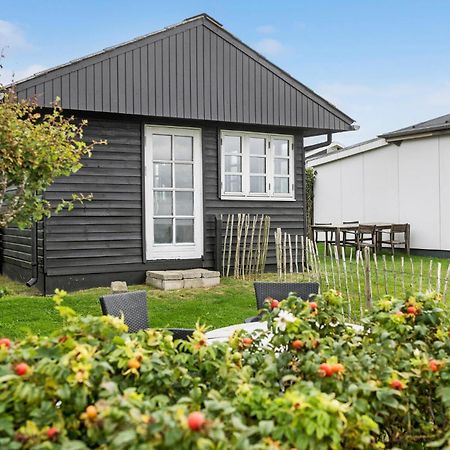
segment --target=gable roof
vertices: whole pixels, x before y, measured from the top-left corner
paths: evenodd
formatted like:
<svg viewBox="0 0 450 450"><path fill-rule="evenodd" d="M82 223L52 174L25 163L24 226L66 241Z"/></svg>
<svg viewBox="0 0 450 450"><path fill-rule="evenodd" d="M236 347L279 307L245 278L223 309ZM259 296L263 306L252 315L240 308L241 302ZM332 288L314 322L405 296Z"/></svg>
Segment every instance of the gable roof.
<svg viewBox="0 0 450 450"><path fill-rule="evenodd" d="M450 113L442 116L423 122L407 127L380 135L380 137L383 137L389 140L392 139L420 134L444 131L450 129Z"/></svg>
<svg viewBox="0 0 450 450"><path fill-rule="evenodd" d="M132 114L160 117L173 117L241 123L296 127L305 128L305 135L311 135L351 130L354 120L225 30L220 23L206 14L202 14L186 19L180 23L70 62L39 73L15 84L19 98L36 97L40 106L49 106L58 95L63 109Z"/></svg>

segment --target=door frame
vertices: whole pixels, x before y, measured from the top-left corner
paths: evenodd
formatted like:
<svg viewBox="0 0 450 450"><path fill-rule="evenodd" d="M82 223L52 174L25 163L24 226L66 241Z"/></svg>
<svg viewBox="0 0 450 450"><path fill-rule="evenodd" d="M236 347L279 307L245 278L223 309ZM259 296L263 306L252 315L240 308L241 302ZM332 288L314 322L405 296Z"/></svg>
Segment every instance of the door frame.
<svg viewBox="0 0 450 450"><path fill-rule="evenodd" d="M145 251L144 255L145 261L168 260L202 259L204 251L204 244L203 225L204 221L203 210L202 135L202 130L199 128L176 126L154 125L144 124L144 146L143 159L144 175L143 179L144 187L144 209L143 213L145 221ZM152 146L152 133L162 133L183 134L193 137L193 160L194 194L194 244L185 243L179 244L153 244L154 235L153 226L153 169Z"/></svg>

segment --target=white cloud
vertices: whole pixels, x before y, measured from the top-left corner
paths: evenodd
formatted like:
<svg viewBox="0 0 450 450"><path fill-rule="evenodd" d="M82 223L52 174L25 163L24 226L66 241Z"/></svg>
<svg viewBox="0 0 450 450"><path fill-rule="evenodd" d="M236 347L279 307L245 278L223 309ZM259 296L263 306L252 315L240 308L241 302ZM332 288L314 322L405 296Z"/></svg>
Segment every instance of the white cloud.
<svg viewBox="0 0 450 450"><path fill-rule="evenodd" d="M9 48L10 50L29 48L31 45L26 39L22 32L17 26L10 22L0 19L0 47L5 50L6 53Z"/></svg>
<svg viewBox="0 0 450 450"><path fill-rule="evenodd" d="M263 25L258 27L257 28L257 32L261 34L270 34L274 32L275 31L275 27L271 25Z"/></svg>
<svg viewBox="0 0 450 450"><path fill-rule="evenodd" d="M46 67L42 65L38 64L32 64L22 69L13 70L10 68L6 67L0 71L0 84L8 84L13 81L19 81L30 76L42 71L46 69Z"/></svg>
<svg viewBox="0 0 450 450"><path fill-rule="evenodd" d="M265 55L270 57L279 56L286 53L287 49L281 42L275 39L269 38L260 40L255 46L256 50Z"/></svg>
<svg viewBox="0 0 450 450"><path fill-rule="evenodd" d="M380 134L391 131L439 116L450 112L450 81L431 83L410 83L374 85L335 83L318 86L317 92L352 117L361 128L357 131L334 135L334 139L347 145L376 137Z"/></svg>

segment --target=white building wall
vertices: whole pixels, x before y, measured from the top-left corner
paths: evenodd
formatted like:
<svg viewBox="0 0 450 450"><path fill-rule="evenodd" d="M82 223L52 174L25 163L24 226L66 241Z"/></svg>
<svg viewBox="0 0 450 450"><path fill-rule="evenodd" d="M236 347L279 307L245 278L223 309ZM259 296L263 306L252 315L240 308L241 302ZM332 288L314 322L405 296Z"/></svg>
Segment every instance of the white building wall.
<svg viewBox="0 0 450 450"><path fill-rule="evenodd" d="M363 222L411 223L411 242L412 248L436 250L450 250L450 135L444 135L403 141L400 146L390 144L371 150L358 153L353 150L353 155L347 157L335 156L333 161L322 163L320 159L312 162L317 172L315 195L315 222L337 222L356 220Z"/></svg>

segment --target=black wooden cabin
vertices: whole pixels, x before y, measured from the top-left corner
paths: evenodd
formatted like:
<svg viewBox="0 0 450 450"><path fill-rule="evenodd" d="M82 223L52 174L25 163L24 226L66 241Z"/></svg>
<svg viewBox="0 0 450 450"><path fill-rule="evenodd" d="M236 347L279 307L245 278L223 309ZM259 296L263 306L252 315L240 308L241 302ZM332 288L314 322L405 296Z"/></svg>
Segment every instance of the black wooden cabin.
<svg viewBox="0 0 450 450"><path fill-rule="evenodd" d="M97 147L78 173L57 180L44 195L50 200L69 198L72 192L93 193L93 200L38 224L31 230L21 231L13 227L3 230L1 260L2 272L12 278L35 284L45 293L51 293L56 287L72 290L109 284L113 280L125 280L130 283L143 283L146 270L200 267L215 268L216 225L215 217L223 213L264 213L271 216L273 228L280 226L287 232L305 234L304 169L304 137L353 130L352 119L239 40L208 15L202 14L185 20L181 23L37 74L17 84L18 98L36 98L42 108L47 108L57 96L67 114L88 119L85 139L107 139L107 145ZM275 262L269 253L268 264Z"/></svg>

